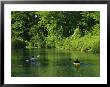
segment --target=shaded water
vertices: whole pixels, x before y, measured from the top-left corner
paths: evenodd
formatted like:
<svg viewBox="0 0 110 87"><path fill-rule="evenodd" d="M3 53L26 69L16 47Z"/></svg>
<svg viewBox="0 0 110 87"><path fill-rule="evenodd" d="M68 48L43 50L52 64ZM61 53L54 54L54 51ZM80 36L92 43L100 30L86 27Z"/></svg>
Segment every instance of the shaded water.
<svg viewBox="0 0 110 87"><path fill-rule="evenodd" d="M100 59L99 54L84 53L76 51L70 52L69 51L67 52L62 50L52 49L12 49L11 66L11 76L14 77L96 77L100 76ZM36 59L36 64L27 64L25 60L30 58L33 54ZM73 62L75 58L77 58L79 59L81 63L79 69L77 70L73 64ZM36 56L41 55L38 57Z"/></svg>

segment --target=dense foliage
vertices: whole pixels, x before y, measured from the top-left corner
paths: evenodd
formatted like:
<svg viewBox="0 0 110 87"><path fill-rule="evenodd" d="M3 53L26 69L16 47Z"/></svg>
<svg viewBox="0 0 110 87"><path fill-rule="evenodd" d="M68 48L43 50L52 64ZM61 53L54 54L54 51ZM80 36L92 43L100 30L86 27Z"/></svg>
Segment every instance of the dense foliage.
<svg viewBox="0 0 110 87"><path fill-rule="evenodd" d="M12 48L35 48L33 47L40 48L56 48L70 50L78 50L88 52L88 51L93 52L99 52L100 50L100 12L96 11L12 11L11 16L11 23L12 37L11 35L12 41Z"/></svg>

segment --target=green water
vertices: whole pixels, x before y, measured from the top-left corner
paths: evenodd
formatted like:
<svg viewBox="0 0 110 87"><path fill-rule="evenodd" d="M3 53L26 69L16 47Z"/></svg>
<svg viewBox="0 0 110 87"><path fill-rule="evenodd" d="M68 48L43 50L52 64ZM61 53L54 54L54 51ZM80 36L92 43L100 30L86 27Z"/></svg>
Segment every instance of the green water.
<svg viewBox="0 0 110 87"><path fill-rule="evenodd" d="M99 54L85 53L77 51L69 52L71 51L66 51L55 49L12 49L12 51L11 56L12 54L11 61L11 76L14 77L99 77L100 75L100 58ZM26 64L26 62L25 60L30 58L33 54L36 59L36 64ZM81 63L79 69L77 70L73 64L73 60L76 58L78 58L79 59ZM37 59L37 57L39 54L40 56Z"/></svg>

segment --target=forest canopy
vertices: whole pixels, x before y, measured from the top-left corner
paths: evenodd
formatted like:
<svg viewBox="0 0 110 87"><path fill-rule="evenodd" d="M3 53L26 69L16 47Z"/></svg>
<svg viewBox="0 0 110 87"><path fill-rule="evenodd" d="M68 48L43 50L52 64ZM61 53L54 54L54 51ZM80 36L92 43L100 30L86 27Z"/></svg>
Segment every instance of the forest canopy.
<svg viewBox="0 0 110 87"><path fill-rule="evenodd" d="M69 50L76 50L88 52L100 52L100 12L98 11L12 11L11 14L11 32L12 48L55 48Z"/></svg>

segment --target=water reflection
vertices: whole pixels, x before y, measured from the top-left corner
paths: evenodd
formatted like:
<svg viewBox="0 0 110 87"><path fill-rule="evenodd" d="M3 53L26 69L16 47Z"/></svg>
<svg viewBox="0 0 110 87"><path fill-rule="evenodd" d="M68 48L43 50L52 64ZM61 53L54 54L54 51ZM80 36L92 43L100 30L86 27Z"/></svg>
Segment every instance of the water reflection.
<svg viewBox="0 0 110 87"><path fill-rule="evenodd" d="M88 76L90 77L99 76L99 55L87 54L83 54L75 52L74 53L61 51L62 50L50 49L13 49L12 52L12 70L11 72L12 76L23 76L30 77L28 76L41 77L72 77ZM32 55L36 58L36 63L34 64L26 63L25 59L26 60L33 56ZM80 58L80 66L76 67L73 63L73 62L77 55L78 58ZM37 56L40 55L39 57Z"/></svg>

